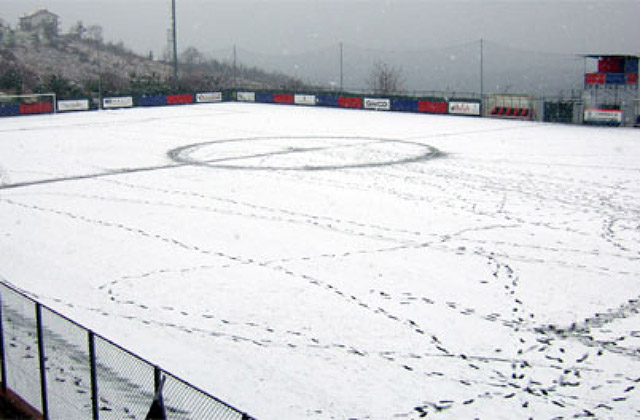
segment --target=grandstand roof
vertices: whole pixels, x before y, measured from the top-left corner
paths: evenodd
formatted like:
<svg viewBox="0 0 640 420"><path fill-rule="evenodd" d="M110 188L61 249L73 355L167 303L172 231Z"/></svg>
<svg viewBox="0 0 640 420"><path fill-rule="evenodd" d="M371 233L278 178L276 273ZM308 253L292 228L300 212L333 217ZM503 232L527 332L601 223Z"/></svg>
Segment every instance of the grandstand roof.
<svg viewBox="0 0 640 420"><path fill-rule="evenodd" d="M608 53L610 54L585 54L579 55L586 58L595 58L612 57L616 57L633 58L640 59L640 55L632 54L621 53L619 54L612 54Z"/></svg>

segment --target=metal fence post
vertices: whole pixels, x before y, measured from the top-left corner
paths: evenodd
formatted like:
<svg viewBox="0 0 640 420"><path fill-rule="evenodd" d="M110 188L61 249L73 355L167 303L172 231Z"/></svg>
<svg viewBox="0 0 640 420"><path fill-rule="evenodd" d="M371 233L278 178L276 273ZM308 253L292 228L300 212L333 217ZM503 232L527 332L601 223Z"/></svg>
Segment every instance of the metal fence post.
<svg viewBox="0 0 640 420"><path fill-rule="evenodd" d="M93 420L99 420L99 397L98 393L97 372L96 354L95 345L95 334L89 330L88 333L88 344L89 348L90 368L91 392L92 416Z"/></svg>
<svg viewBox="0 0 640 420"><path fill-rule="evenodd" d="M154 396L153 401L147 414L146 419L151 420L166 420L167 418L163 395L163 388L166 377L163 376L162 371L158 366L154 366Z"/></svg>
<svg viewBox="0 0 640 420"><path fill-rule="evenodd" d="M3 393L6 394L7 388L7 379L6 358L4 338L4 331L3 308L3 296L0 292L0 373L2 377L1 388Z"/></svg>
<svg viewBox="0 0 640 420"><path fill-rule="evenodd" d="M154 393L157 393L160 388L161 381L162 375L162 371L158 366L154 366Z"/></svg>
<svg viewBox="0 0 640 420"><path fill-rule="evenodd" d="M46 361L44 339L42 319L42 305L36 302L36 318L37 334L38 352L40 371L41 392L42 410L42 415L45 420L49 419L46 373Z"/></svg>

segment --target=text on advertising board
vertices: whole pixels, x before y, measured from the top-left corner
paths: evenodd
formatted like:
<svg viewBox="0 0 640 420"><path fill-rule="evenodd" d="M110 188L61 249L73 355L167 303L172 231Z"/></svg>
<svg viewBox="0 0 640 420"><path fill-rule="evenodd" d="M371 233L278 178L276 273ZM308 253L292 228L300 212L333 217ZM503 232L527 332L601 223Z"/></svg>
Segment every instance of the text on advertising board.
<svg viewBox="0 0 640 420"><path fill-rule="evenodd" d="M84 111L89 110L89 99L81 99L79 100L60 100L57 102L58 112L73 111Z"/></svg>
<svg viewBox="0 0 640 420"><path fill-rule="evenodd" d="M314 95L308 95L296 94L294 97L294 103L300 105L302 105L315 106L317 102L316 96Z"/></svg>
<svg viewBox="0 0 640 420"><path fill-rule="evenodd" d="M585 110L584 120L588 122L616 123L622 123L623 119L623 112L619 110L611 110L595 109L591 108Z"/></svg>
<svg viewBox="0 0 640 420"><path fill-rule="evenodd" d="M237 92L237 100L241 102L254 102L256 101L256 97L255 92Z"/></svg>
<svg viewBox="0 0 640 420"><path fill-rule="evenodd" d="M130 97L114 97L104 98L103 103L103 108L107 109L118 108L129 108L134 106L133 99L134 98Z"/></svg>
<svg viewBox="0 0 640 420"><path fill-rule="evenodd" d="M391 108L391 102L389 99L371 98L364 98L364 109L380 110L389 111Z"/></svg>
<svg viewBox="0 0 640 420"><path fill-rule="evenodd" d="M207 92L203 93L200 93L196 94L196 102L201 103L207 103L222 102L223 98L222 97L222 92Z"/></svg>
<svg viewBox="0 0 640 420"><path fill-rule="evenodd" d="M480 104L476 102L449 102L449 114L480 116Z"/></svg>

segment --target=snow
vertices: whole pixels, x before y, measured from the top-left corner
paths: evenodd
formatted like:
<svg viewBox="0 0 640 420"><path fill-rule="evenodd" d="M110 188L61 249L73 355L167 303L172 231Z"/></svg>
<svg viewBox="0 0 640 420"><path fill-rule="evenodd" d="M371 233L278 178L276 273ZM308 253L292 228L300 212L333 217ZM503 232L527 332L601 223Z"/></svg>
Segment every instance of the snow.
<svg viewBox="0 0 640 420"><path fill-rule="evenodd" d="M470 118L250 104L221 104L10 118L0 120L0 276L45 304L259 419L317 419L466 418L640 417L640 328L637 323L640 298L640 132L632 129L611 129Z"/></svg>

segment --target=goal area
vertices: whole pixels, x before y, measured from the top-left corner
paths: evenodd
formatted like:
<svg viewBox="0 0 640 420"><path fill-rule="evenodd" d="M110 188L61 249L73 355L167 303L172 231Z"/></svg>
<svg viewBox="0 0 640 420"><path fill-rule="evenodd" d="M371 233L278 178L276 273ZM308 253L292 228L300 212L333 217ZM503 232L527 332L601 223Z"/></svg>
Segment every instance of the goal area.
<svg viewBox="0 0 640 420"><path fill-rule="evenodd" d="M28 94L12 95L0 94L0 116L39 114L53 113L57 112L56 99L56 93L39 93L37 94Z"/></svg>

